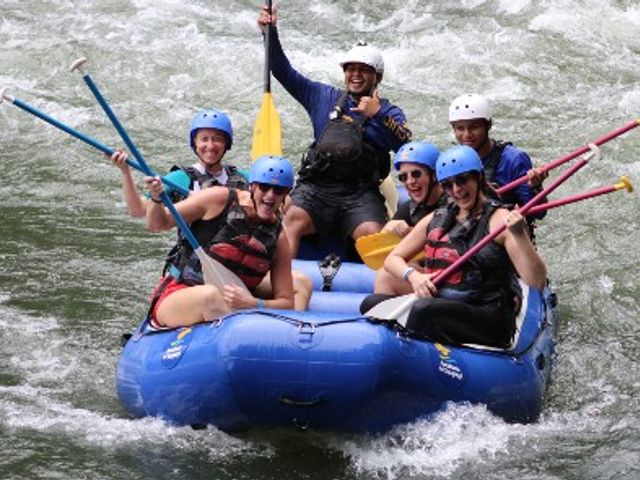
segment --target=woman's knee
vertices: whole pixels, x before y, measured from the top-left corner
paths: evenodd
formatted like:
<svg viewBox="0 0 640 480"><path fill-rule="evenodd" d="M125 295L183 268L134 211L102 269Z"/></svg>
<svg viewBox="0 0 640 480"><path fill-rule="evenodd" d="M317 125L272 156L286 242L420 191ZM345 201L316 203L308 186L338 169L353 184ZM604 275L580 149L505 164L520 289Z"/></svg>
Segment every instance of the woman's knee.
<svg viewBox="0 0 640 480"><path fill-rule="evenodd" d="M313 283L310 277L304 273L299 271L294 270L292 273L293 287L295 293L306 293L310 294L313 290Z"/></svg>
<svg viewBox="0 0 640 480"><path fill-rule="evenodd" d="M203 309L202 310L202 316L204 321L216 319L230 311L229 307L227 306L221 291L216 287L212 285L202 285L199 293L202 298Z"/></svg>

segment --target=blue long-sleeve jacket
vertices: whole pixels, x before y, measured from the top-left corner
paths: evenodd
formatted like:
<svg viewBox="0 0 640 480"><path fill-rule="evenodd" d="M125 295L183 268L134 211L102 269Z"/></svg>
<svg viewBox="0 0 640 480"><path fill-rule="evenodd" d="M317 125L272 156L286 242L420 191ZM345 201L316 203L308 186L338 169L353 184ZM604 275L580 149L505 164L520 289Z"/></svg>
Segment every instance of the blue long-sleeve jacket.
<svg viewBox="0 0 640 480"><path fill-rule="evenodd" d="M533 168L531 160L527 153L508 143L503 151L494 173L495 177L494 180L498 186L503 186L526 175L529 170ZM535 196L535 194L527 182L515 188L511 192L516 199L519 206L523 206ZM544 217L547 212L541 212L533 217L540 219ZM487 156L491 155L491 151Z"/></svg>
<svg viewBox="0 0 640 480"><path fill-rule="evenodd" d="M329 116L344 91L329 85L311 80L301 74L292 67L282 48L276 28L272 28L272 34L270 38L271 50L270 62L273 75L287 91L292 96L305 108L312 122L315 140L318 140L326 125L329 121ZM396 151L405 143L411 140L412 134L408 127L405 115L402 110L385 99L381 99L379 112L365 123L364 138L367 143L385 152ZM360 120L364 120L360 113L349 110L358 105L352 97L348 95L344 109L344 113Z"/></svg>

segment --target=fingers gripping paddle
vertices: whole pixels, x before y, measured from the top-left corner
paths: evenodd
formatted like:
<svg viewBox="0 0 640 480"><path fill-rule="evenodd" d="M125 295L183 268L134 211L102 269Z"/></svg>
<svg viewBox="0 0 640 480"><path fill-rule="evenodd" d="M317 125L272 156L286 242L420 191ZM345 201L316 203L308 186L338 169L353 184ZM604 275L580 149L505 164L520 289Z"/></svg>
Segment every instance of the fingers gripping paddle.
<svg viewBox="0 0 640 480"><path fill-rule="evenodd" d="M222 290L225 284L235 285L247 290L243 282L232 272L209 256L205 252L164 190L161 196L163 202L193 249L201 263L205 283L213 285ZM87 59L81 58L72 64L71 71L78 70L82 75L84 80L107 115L125 143L138 162L144 173L149 176L155 176L143 157L108 104L89 74L83 72L82 68Z"/></svg>
<svg viewBox="0 0 640 480"><path fill-rule="evenodd" d="M418 298L414 293L385 300L366 312L366 315L374 318L387 320L396 319L400 324L405 325L411 307ZM592 151L568 169L548 186L536 195L519 210L524 217L532 208L581 168L585 166L592 157L599 157L599 148L592 144ZM431 278L432 283L437 286L454 273L460 269L465 262L491 242L507 228L506 223L484 237L457 260L446 268Z"/></svg>
<svg viewBox="0 0 640 480"><path fill-rule="evenodd" d="M6 93L7 88L0 88L0 104L4 99L23 110L39 118L63 131L97 149L108 155L112 155L116 150L77 130L52 117L33 106L25 102ZM165 178L161 178L164 184L171 187L185 196L189 195L190 191L179 185ZM142 171L141 167L136 161L128 160L125 162L132 168Z"/></svg>
<svg viewBox="0 0 640 480"><path fill-rule="evenodd" d="M272 34L272 24L267 24L264 37L265 56L264 75L264 90L262 103L254 125L252 145L252 158L254 161L259 157L263 155L273 155L282 156L281 135L281 126L280 119L271 94L270 46L270 38ZM272 1L268 0L267 5L270 15L272 11Z"/></svg>

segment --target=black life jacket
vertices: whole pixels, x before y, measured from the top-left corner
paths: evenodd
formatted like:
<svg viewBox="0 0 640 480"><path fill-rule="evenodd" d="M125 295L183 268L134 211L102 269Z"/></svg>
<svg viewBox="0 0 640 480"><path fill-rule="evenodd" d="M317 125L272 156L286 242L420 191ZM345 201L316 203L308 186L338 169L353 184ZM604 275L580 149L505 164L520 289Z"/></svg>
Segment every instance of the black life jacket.
<svg viewBox="0 0 640 480"><path fill-rule="evenodd" d="M247 190L248 186L245 178L238 170L235 166L229 165L224 165L223 168L227 175L228 179L226 185L221 185L216 178L207 171L203 173L193 166L175 165L169 171L174 171L181 170L187 174L190 180L189 189L190 191L194 190L194 185L198 184L201 190L214 186L223 186L243 190ZM174 190L171 194L171 200L175 203L186 198L179 192Z"/></svg>
<svg viewBox="0 0 640 480"><path fill-rule="evenodd" d="M388 152L382 152L364 140L364 125L368 119L359 120L342 112L349 92L345 91L338 100L328 122L317 141L312 143L302 158L299 176L301 180L310 179L348 185L367 184L372 183L376 185L390 173L390 156Z"/></svg>
<svg viewBox="0 0 640 480"><path fill-rule="evenodd" d="M448 202L449 196L444 191L435 204L429 205L425 202L418 203L413 200L409 199L409 222L406 223L410 226L415 226L423 218L440 207L445 206Z"/></svg>
<svg viewBox="0 0 640 480"><path fill-rule="evenodd" d="M186 173L190 179L189 190L193 192L195 184L198 184L201 190L209 187L220 186L218 180L206 171L203 173L193 166L175 165L169 171L176 171L180 170ZM177 236L177 242L170 250L167 255L162 273L164 276L168 271L178 278L179 274L174 270L176 260L181 250L187 242L183 235L181 230L178 229ZM228 165L223 166L227 174L228 179L226 184L221 186L242 190L247 190L248 186L246 179L238 170L235 166ZM186 198L183 194L176 190L173 190L170 195L171 202L176 203Z"/></svg>
<svg viewBox="0 0 640 480"><path fill-rule="evenodd" d="M460 269L447 278L439 290L441 297L463 301L467 303L484 304L497 301L503 297L506 290L518 294L519 289L512 264L504 247L495 243L491 242L467 261ZM435 211L433 218L427 227L427 236L424 265L427 273L436 273L444 269L456 261L467 251L489 233L489 220L494 211L503 206L495 200L487 200L480 214L461 223L455 221L459 209L455 203L451 203Z"/></svg>
<svg viewBox="0 0 640 480"><path fill-rule="evenodd" d="M274 223L260 223L253 225L248 222L245 210L239 204L236 189L229 189L229 199L222 213L214 219L195 221L191 226L194 235L207 254L238 275L248 288L254 288L270 270L278 239L282 229L281 215L277 215ZM173 260L170 273L181 282L191 285L203 284L203 279L200 261L188 242L182 240L179 251Z"/></svg>
<svg viewBox="0 0 640 480"><path fill-rule="evenodd" d="M482 161L485 173L485 177L489 183L496 188L499 187L496 180L496 171L504 150L509 145L513 145L512 142L506 142L499 140L494 142L494 145L488 154L482 158ZM504 204L512 206L519 203L515 194L512 190L499 196L493 192L487 192L488 195Z"/></svg>

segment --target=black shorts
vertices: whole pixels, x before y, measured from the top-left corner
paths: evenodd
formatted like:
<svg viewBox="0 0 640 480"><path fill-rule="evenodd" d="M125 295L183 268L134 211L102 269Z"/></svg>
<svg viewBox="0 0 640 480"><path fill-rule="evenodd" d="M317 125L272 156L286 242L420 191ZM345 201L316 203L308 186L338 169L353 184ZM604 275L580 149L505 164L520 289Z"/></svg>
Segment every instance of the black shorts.
<svg viewBox="0 0 640 480"><path fill-rule="evenodd" d="M302 181L297 184L291 195L293 205L303 209L312 219L316 231L321 237L337 232L344 238L348 238L359 225L365 222L376 222L382 225L386 222L386 209L384 205L384 198L377 187L373 185L356 187L351 187L343 185L320 185L307 181Z"/></svg>

